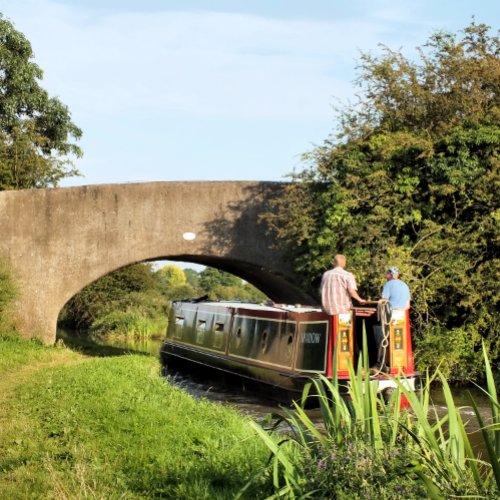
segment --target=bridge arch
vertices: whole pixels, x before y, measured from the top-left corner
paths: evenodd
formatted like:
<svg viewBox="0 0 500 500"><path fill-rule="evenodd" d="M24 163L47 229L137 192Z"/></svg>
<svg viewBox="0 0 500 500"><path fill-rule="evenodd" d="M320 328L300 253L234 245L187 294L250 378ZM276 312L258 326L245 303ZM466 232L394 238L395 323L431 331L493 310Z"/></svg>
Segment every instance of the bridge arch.
<svg viewBox="0 0 500 500"><path fill-rule="evenodd" d="M65 303L86 285L116 269L132 263L162 259L186 261L208 265L234 274L255 285L274 300L289 303L312 303L315 299L300 289L297 277L259 219L260 214L267 209L269 201L280 193L283 183L250 182L162 182L156 183L87 186L70 188L0 192L0 256L8 260L18 285L19 294L14 313L15 323L25 338L38 337L49 343L54 342L58 314Z"/></svg>

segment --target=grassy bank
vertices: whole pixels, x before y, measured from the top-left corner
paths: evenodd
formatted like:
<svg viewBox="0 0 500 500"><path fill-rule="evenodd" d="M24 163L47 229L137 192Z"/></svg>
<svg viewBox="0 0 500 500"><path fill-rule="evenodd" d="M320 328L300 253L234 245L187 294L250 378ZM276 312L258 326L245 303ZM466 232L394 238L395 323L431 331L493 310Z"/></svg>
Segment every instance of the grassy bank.
<svg viewBox="0 0 500 500"><path fill-rule="evenodd" d="M102 358L87 357L63 347L45 347L38 344L0 338L0 498L32 498L233 498L245 483L262 468L267 456L267 451L241 416L234 411L203 401L196 401L180 389L171 386L160 377L157 360L150 356L132 355ZM257 482L247 494L252 498L266 496L263 480Z"/></svg>

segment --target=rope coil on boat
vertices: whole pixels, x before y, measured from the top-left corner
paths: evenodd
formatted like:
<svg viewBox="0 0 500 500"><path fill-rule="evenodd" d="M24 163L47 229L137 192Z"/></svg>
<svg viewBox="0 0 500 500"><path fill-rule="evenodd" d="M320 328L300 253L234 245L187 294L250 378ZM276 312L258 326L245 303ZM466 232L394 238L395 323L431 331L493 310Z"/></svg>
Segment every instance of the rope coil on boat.
<svg viewBox="0 0 500 500"><path fill-rule="evenodd" d="M378 301L377 306L377 318L380 323L384 335L382 341L381 346L385 348L389 345L389 328L392 315L392 309L388 300L383 298Z"/></svg>
<svg viewBox="0 0 500 500"><path fill-rule="evenodd" d="M382 331L382 338L381 343L379 349L383 350L382 351L382 355L378 357L381 362L377 369L375 373L372 373L372 375L379 375L384 368L387 350L388 345L389 347L390 323L392 315L392 309L388 300L383 298L377 302L377 318L380 323Z"/></svg>

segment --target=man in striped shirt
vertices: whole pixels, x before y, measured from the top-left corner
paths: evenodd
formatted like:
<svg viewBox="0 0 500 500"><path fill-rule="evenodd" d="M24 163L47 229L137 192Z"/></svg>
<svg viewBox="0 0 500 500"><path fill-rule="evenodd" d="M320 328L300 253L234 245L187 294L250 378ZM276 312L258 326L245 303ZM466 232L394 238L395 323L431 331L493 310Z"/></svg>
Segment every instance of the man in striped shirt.
<svg viewBox="0 0 500 500"><path fill-rule="evenodd" d="M349 312L353 305L351 298L355 298L361 305L367 302L358 295L355 278L352 273L345 271L346 261L346 257L342 255L336 255L333 262L334 266L333 269L327 271L323 274L320 290L323 310L330 315Z"/></svg>

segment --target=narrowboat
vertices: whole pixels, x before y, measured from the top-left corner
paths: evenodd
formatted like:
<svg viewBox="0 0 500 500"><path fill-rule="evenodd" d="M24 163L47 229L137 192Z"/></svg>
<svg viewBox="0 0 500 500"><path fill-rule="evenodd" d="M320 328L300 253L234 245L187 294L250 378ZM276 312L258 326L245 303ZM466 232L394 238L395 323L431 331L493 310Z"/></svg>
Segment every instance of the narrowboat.
<svg viewBox="0 0 500 500"><path fill-rule="evenodd" d="M393 376L403 375L409 388L414 389L416 377L414 366L409 316L408 310L393 310L385 320L382 347L378 346L373 333L381 326L376 303L355 307L347 313L329 316L316 306L270 305L253 303L201 301L173 301L166 337L162 342L160 355L163 366L190 364L202 369L216 369L255 382L270 389L270 393L282 401L300 398L305 383L312 377L322 374L331 379L334 375L340 380L347 380L349 376L349 363L356 367L360 355L364 329L366 333L370 366L374 365L380 357L379 349L384 349L385 364L382 370L376 370L369 375L377 384L378 390L388 394L396 385L386 374ZM334 364L334 354L338 358ZM333 373L334 365L337 373Z"/></svg>

